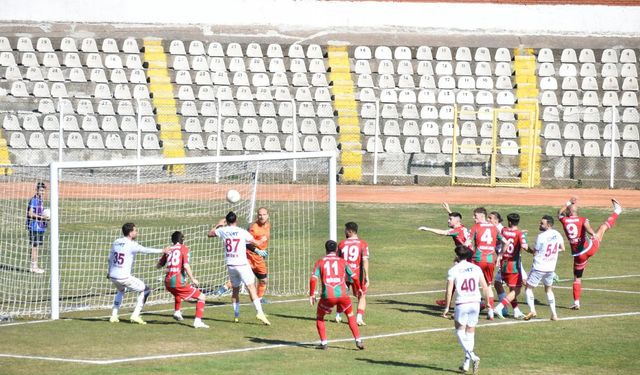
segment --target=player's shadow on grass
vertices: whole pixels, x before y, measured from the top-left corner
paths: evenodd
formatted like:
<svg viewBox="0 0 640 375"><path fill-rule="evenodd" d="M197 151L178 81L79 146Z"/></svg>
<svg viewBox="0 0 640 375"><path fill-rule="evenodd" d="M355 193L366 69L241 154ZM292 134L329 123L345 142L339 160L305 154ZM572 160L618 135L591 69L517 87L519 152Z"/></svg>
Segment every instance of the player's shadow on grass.
<svg viewBox="0 0 640 375"><path fill-rule="evenodd" d="M292 319L308 321L314 321L317 319L314 317L307 316L293 315L274 313L269 313L268 316L281 317L281 318Z"/></svg>
<svg viewBox="0 0 640 375"><path fill-rule="evenodd" d="M278 345L295 347L308 348L314 348L318 345L310 343L302 343L294 341L290 341L277 339L270 339L258 337L245 337L250 341L255 343L271 345Z"/></svg>
<svg viewBox="0 0 640 375"><path fill-rule="evenodd" d="M405 313L417 313L434 316L439 316L442 314L443 308L437 305L433 304L418 303L402 301L395 300L389 299L384 299L369 303L393 305L398 305L398 307L394 307L395 310ZM399 306L417 307L422 309L415 309L403 308Z"/></svg>
<svg viewBox="0 0 640 375"><path fill-rule="evenodd" d="M366 362L370 364L377 365L381 365L397 367L402 367L422 369L427 369L444 372L460 373L461 372L436 366L418 364L412 363L393 361L376 360L367 358L356 358L356 360Z"/></svg>

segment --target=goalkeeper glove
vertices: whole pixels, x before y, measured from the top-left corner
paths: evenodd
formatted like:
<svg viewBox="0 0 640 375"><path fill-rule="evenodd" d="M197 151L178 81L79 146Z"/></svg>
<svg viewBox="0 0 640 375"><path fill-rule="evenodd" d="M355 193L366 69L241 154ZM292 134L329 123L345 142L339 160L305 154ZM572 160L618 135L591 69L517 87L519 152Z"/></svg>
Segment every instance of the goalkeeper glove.
<svg viewBox="0 0 640 375"><path fill-rule="evenodd" d="M268 252L264 250L256 249L255 252L259 255L265 258L268 256Z"/></svg>

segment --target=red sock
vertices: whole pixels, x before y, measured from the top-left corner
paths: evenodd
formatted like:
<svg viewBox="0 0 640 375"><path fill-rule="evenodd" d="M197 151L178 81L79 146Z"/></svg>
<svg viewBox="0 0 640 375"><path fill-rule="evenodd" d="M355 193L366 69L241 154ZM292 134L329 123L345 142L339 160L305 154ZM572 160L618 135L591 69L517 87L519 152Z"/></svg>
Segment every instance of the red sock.
<svg viewBox="0 0 640 375"><path fill-rule="evenodd" d="M516 299L515 298L512 302L511 300L511 305L513 309L514 307L514 309L518 307L518 303Z"/></svg>
<svg viewBox="0 0 640 375"><path fill-rule="evenodd" d="M326 341L326 330L324 318L324 315L320 316L319 314L317 317L316 324L317 330L321 341Z"/></svg>
<svg viewBox="0 0 640 375"><path fill-rule="evenodd" d="M349 326L354 338L357 340L361 339L360 338L359 328L358 327L355 316L353 315L349 316L348 317L348 322Z"/></svg>
<svg viewBox="0 0 640 375"><path fill-rule="evenodd" d="M578 301L580 300L581 288L581 279L577 279L579 280L575 280L573 284L573 295L574 301Z"/></svg>
<svg viewBox="0 0 640 375"><path fill-rule="evenodd" d="M507 298L506 297L502 299L501 302L505 307L509 306L510 303L509 302Z"/></svg>
<svg viewBox="0 0 640 375"><path fill-rule="evenodd" d="M259 298L262 298L264 296L266 289L266 283L258 283L257 290L257 294Z"/></svg>
<svg viewBox="0 0 640 375"><path fill-rule="evenodd" d="M611 228L614 226L618 217L618 214L614 212L611 215L605 222L608 227Z"/></svg>
<svg viewBox="0 0 640 375"><path fill-rule="evenodd" d="M175 298L174 303L174 311L180 311L181 307L181 304L182 300L177 298Z"/></svg>
<svg viewBox="0 0 640 375"><path fill-rule="evenodd" d="M357 314L361 315L362 317L364 314L364 309L357 309Z"/></svg>
<svg viewBox="0 0 640 375"><path fill-rule="evenodd" d="M488 304L489 308L493 309L494 307L494 298L492 297L491 296L488 300Z"/></svg>
<svg viewBox="0 0 640 375"><path fill-rule="evenodd" d="M205 302L203 301L198 300L196 304L196 310L195 317L198 318L202 318L204 310Z"/></svg>

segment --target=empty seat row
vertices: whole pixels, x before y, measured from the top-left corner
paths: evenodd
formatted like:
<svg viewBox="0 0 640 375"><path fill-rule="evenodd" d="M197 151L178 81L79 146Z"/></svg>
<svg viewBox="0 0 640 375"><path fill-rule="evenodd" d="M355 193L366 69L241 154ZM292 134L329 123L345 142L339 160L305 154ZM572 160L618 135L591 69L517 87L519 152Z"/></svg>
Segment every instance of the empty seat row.
<svg viewBox="0 0 640 375"><path fill-rule="evenodd" d="M295 146L296 151L335 151L337 148L335 137L328 135L322 136L320 140L314 135L308 135L303 138L299 137L295 138L290 135L286 137L283 150L279 136L273 135L267 135L262 142L260 135L250 134L245 137L243 142L242 137L237 134L232 134L226 135L219 145L217 134L209 134L204 140L200 134L190 134L186 142L185 147L189 150L193 151L200 150L216 150L220 147L228 151L254 151L258 152L265 151L293 151L294 147L294 139L297 139Z"/></svg>
<svg viewBox="0 0 640 375"><path fill-rule="evenodd" d="M44 114L49 114L59 112L66 114L70 114L75 113L84 115L85 114L114 115L129 115L133 116L138 114L144 116L154 116L154 109L149 100L142 99L138 99L134 101L122 100L116 100L116 105L115 109L112 101L107 99L100 99L94 107L92 99L79 99L75 108L71 100L67 99L60 99L55 102L51 99L46 98L39 101L37 107L37 112Z"/></svg>
<svg viewBox="0 0 640 375"><path fill-rule="evenodd" d="M149 87L145 84L137 84L133 86L133 90L126 84L115 84L111 86L105 83L98 83L93 88L93 92L89 93L83 92L76 92L75 96L79 98L85 98L91 96L98 99L108 99L113 98L121 100L142 99L150 99ZM33 84L27 84L21 80L12 82L9 94L15 97L27 97L31 95L37 98L67 98L71 97L65 83L61 82L52 82L50 85L46 82L36 82ZM91 87L87 85L88 90Z"/></svg>
<svg viewBox="0 0 640 375"><path fill-rule="evenodd" d="M283 58L272 58L266 66L263 59L255 57L246 60L240 57L230 58L226 63L224 58L219 57L208 59L203 56L193 56L190 63L186 56L179 55L174 57L171 66L174 70L191 70L200 71L227 72L242 72L249 71L255 73L282 73L286 72L299 73L325 73L327 69L322 58L305 60L301 58L291 58L286 65Z"/></svg>
<svg viewBox="0 0 640 375"><path fill-rule="evenodd" d="M548 106L543 108L542 119L546 122L556 122L560 121L567 122L577 122L581 121L594 123L601 122L612 123L610 122L636 123L640 123L640 116L636 107L625 107L621 115L617 108L607 107L602 111L596 107L588 107L570 106L562 108L562 116L557 106Z"/></svg>
<svg viewBox="0 0 640 375"><path fill-rule="evenodd" d="M13 49L8 37L0 37L0 51L9 51L16 50L22 52L31 52L35 51L42 52L52 52L55 50L60 50L66 52L78 52L76 39L69 37L62 38L57 48L54 49L53 42L47 37L41 37L37 39L35 50L31 38L27 37L19 37L15 43ZM131 37L124 39L119 48L117 40L110 38L106 38L102 40L101 47L98 51L98 44L94 38L87 37L80 42L80 51L88 53L102 52L107 53L116 53L121 52L134 54L141 52L136 39Z"/></svg>
<svg viewBox="0 0 640 375"><path fill-rule="evenodd" d="M599 60L602 63L636 63L637 61L635 50L628 48L622 49L619 54L616 49L611 48L603 50ZM565 48L560 54L560 61L563 63L595 63L597 62L594 50L586 48L580 51L579 56L573 48ZM541 48L537 54L537 61L540 63L551 63L555 62L555 59L553 50L549 48Z"/></svg>
<svg viewBox="0 0 640 375"><path fill-rule="evenodd" d="M435 75L440 76L445 75L468 76L476 75L477 76L511 76L513 70L511 64L507 62L500 62L492 66L492 63L482 62L476 63L473 69L471 63L463 61L453 64L447 61L441 61L436 63L434 68L431 61L419 61L416 66L415 72L421 76L426 75L431 76ZM411 60L403 60L397 62L397 67L394 66L394 62L390 60L382 60L372 69L369 60L356 60L354 70L356 74L370 74L374 73L381 74L414 74L414 65Z"/></svg>
<svg viewBox="0 0 640 375"><path fill-rule="evenodd" d="M393 53L389 46L376 46L373 55L369 46L357 46L354 51L354 57L358 60L372 59L372 57L379 60L411 60L414 58L418 60L433 60L432 48L428 46L419 46L414 56L412 49L406 46L398 46L394 48ZM484 47L477 48L473 54L468 47L458 47L454 55L449 47L441 46L436 49L435 59L441 61L449 61L453 60L460 61L470 61L487 62L491 61L491 54L488 48ZM498 48L495 52L494 57L494 61L501 62L508 62L512 60L510 51L506 48Z"/></svg>
<svg viewBox="0 0 640 375"><path fill-rule="evenodd" d="M302 87L292 88L284 86L273 87L257 87L253 90L248 86L240 86L236 87L226 86L207 86L205 85L197 87L197 95L194 94L193 88L189 85L179 85L177 98L181 100L219 100L232 100L249 101L253 100L262 101L290 101L295 99L297 101L306 101L329 102L333 99L329 87Z"/></svg>
<svg viewBox="0 0 640 375"><path fill-rule="evenodd" d="M441 124L431 121L426 121L419 125L416 121L412 120L405 121L401 126L399 122L395 120L387 120L382 124L382 128L378 133L388 136L416 136L420 135L425 136L436 136L441 135L447 137L452 137L454 130L454 122L446 122ZM489 122L482 123L479 130L475 122L466 121L460 124L456 133L457 136L468 137L476 137L489 138L493 137L493 124ZM506 139L513 138L517 138L517 131L514 123L505 122L498 124L498 137ZM375 121L367 120L363 126L362 133L366 135L375 135Z"/></svg>
<svg viewBox="0 0 640 375"><path fill-rule="evenodd" d="M557 73L560 77L598 77L598 71L594 63L586 63L581 65L579 69L573 64L562 64L558 70ZM606 63L601 66L599 77L630 77L637 78L638 76L637 68L635 63L625 63L618 69L617 65L613 63ZM543 77L556 75L556 70L552 63L542 63L537 67L539 76Z"/></svg>
<svg viewBox="0 0 640 375"><path fill-rule="evenodd" d="M272 102L267 101L257 103L258 109L253 101L244 101L237 104L233 101L223 101L220 110L221 115L225 117L253 117L257 116L264 117L273 117L278 116L287 117L291 117L295 114L300 117L334 117L334 111L331 103L325 102L319 102L315 105L311 102L299 102L296 108L293 103L285 101L279 102L276 109L276 105ZM198 116L198 114L205 116L217 116L218 112L217 103L212 101L205 101L201 102L199 111L195 102L191 101L185 101L180 105L179 114L186 116Z"/></svg>
<svg viewBox="0 0 640 375"><path fill-rule="evenodd" d="M193 77L189 71L176 71L175 78L175 83L179 85L190 85L194 83L198 85L223 85L228 86L232 84L236 86L253 86L257 87L278 86L290 86L289 79L285 73L275 73L271 75L267 73L251 73L251 77L245 72L234 72L230 80L228 72L218 72L198 71L194 73ZM295 87L308 86L321 87L329 86L325 73L313 73L310 80L306 73L293 73L291 77L291 85Z"/></svg>
<svg viewBox="0 0 640 375"><path fill-rule="evenodd" d="M89 81L97 83L146 83L147 78L143 69L133 69L128 73L123 69L114 69L110 71L108 77L103 68L93 68L85 74L85 69L76 67L68 69L52 68L45 69L37 67L30 67L26 69L24 75L21 72L19 67L7 67L2 77L7 80L13 81L25 79L31 81L75 82L80 83L85 83Z"/></svg>
<svg viewBox="0 0 640 375"><path fill-rule="evenodd" d="M436 137L428 137L421 141L419 137L406 137L403 143L399 137L385 137L384 146L381 138L370 137L367 141L366 148L367 152L409 153L451 154L453 151L453 138L445 138L442 142ZM493 140L484 138L478 146L475 139L471 138L463 138L458 147L458 152L462 154L473 155L479 154L486 155L490 155L493 151ZM518 155L520 149L516 141L512 140L502 140L498 147L498 152L504 155Z"/></svg>
<svg viewBox="0 0 640 375"><path fill-rule="evenodd" d="M136 133L128 133L124 135L124 142L119 133L112 133L104 134L96 132L86 134L86 140L80 132L71 132L66 135L65 141L61 144L63 148L72 149L85 149L85 148L98 150L102 149L117 150L127 149L128 150L137 150L139 146L138 143L138 138ZM9 146L15 149L58 149L60 145L60 136L58 132L54 132L47 134L39 132L32 132L27 140L24 133L15 132L10 135L9 142ZM143 137L140 147L145 150L160 150L160 143L156 134L146 133Z"/></svg>
<svg viewBox="0 0 640 375"><path fill-rule="evenodd" d="M453 105L443 105L439 107L432 105L422 105L419 107L414 104L405 104L396 106L395 104L381 104L379 114L374 103L361 103L360 116L364 119L373 119L380 117L387 119L396 119L400 118L407 119L413 119L434 120L438 119L445 120L453 120L455 113ZM492 107L481 107L477 114L477 119L491 121L493 114ZM465 120L474 120L476 117L476 112L461 114L461 118ZM514 116L508 113L500 113L506 121L510 121Z"/></svg>
<svg viewBox="0 0 640 375"><path fill-rule="evenodd" d="M265 118L260 125L257 118L244 118L241 123L237 118L225 118L221 130L226 133L237 133L241 132L250 134L255 133L276 134L280 133L289 134L293 133L294 129L293 119L289 118L283 118L280 124L273 118ZM296 131L302 134L316 134L333 135L337 134L336 124L332 118L326 118L321 120L319 126L314 119L309 118L305 118L297 123ZM212 133L218 131L218 123L217 118L209 118L205 120L203 125L198 117L188 117L184 119L183 130L188 133Z"/></svg>
<svg viewBox="0 0 640 375"><path fill-rule="evenodd" d="M638 126L634 124L629 124L625 125L621 135L617 126L613 126L610 124L605 125L601 133L599 125L592 123L587 123L580 126L576 123L565 123L562 133L559 124L555 123L546 123L543 133L543 137L547 139L575 139L596 140L600 139L611 140L612 135L614 139L633 140L640 140Z"/></svg>
<svg viewBox="0 0 640 375"><path fill-rule="evenodd" d="M15 54L11 52L0 52L0 66L8 67L21 65L27 67L55 67L80 68L84 67L91 68L97 68L120 69L124 68L133 69L142 69L143 65L139 55L126 55L124 64L120 55L114 54L108 54L104 56L104 64L102 55L98 53L89 53L84 58L84 64L82 61L79 54L74 52L67 52L59 59L58 54L51 52L42 54L38 60L38 54L31 52L22 53L21 57L17 59ZM17 61L21 62L18 65Z"/></svg>
<svg viewBox="0 0 640 375"><path fill-rule="evenodd" d="M436 89L434 88L449 89L457 88L466 89L494 89L494 82L492 77L481 76L477 77L465 76L456 78L449 75L441 76L436 80L434 76L427 75L423 75L419 77L417 85L413 75L409 74L402 74L396 78L392 75L379 75L374 82L373 75L367 74L361 74L357 76L356 85L359 88L378 88L383 89L388 88L413 89L417 88ZM495 84L495 88L500 89L512 89L513 85L510 76L501 76L496 78Z"/></svg>
<svg viewBox="0 0 640 375"><path fill-rule="evenodd" d="M613 151L610 141L605 142L601 149L601 147L599 142L593 140L584 142L581 148L579 141L571 140L566 142L563 147L559 140L551 140L546 143L545 150L545 154L548 156L564 156L607 157L611 157L613 152L613 156L617 157L634 158L639 158L640 156L639 150L637 142L625 142L622 146L622 154L621 152L618 143L613 143Z"/></svg>
<svg viewBox="0 0 640 375"><path fill-rule="evenodd" d="M622 91L638 91L639 87L637 78L633 77L628 77L624 78L621 87L616 77L604 77L601 81L601 85L599 85L598 80L594 77L583 77L579 86L577 77L564 77L559 88L557 78L550 76L547 77L542 77L539 82L539 86L541 90L557 90L560 88L563 90L572 90L595 91L601 90L608 91L619 91L622 87Z"/></svg>
<svg viewBox="0 0 640 375"><path fill-rule="evenodd" d="M379 95L379 100L383 103L411 103L432 104L440 103L441 104L476 104L487 105L494 104L494 97L492 92L488 90L479 90L474 93L473 91L464 89L455 90L451 89L442 89L438 90L424 89L420 90L417 98L414 90L406 89L396 90L394 89L381 89ZM499 105L512 105L516 102L513 92L509 90L499 90L496 95L495 102ZM378 99L370 96L375 92L364 89L359 92L359 101L374 101Z"/></svg>
<svg viewBox="0 0 640 375"><path fill-rule="evenodd" d="M245 49L238 43L234 42L227 44L226 48L219 42L210 42L205 50L205 44L201 41L196 40L189 42L187 50L185 44L182 40L171 40L169 47L169 53L172 55L188 55L206 55L212 57L239 57L260 58L264 56L261 45L255 42L249 43ZM306 47L306 55L305 52L305 47L299 44L291 44L287 50L287 57L296 58L322 59L324 55L322 48L316 44L311 44ZM284 58L282 46L273 42L266 47L266 56L270 58Z"/></svg>
<svg viewBox="0 0 640 375"><path fill-rule="evenodd" d="M578 95L578 92L568 90L563 92L560 104L564 106L586 106L593 107L604 106L608 107L612 106L637 107L638 103L637 93L633 91L624 91L620 98L617 91L607 91L600 97L597 91L584 91L581 99ZM540 94L540 104L544 106L557 106L559 103L555 91L542 91Z"/></svg>
<svg viewBox="0 0 640 375"><path fill-rule="evenodd" d="M106 116L98 117L91 115L77 117L73 115L64 115L62 118L62 129L66 131L76 131L80 130L89 131L111 131L136 132L138 129L138 122L136 117L132 116L122 116L118 118L115 116ZM20 118L13 114L6 114L2 122L2 128L7 131L38 131L42 130L49 131L57 131L60 127L60 116L48 114L41 118L34 114L25 115ZM142 116L139 124L141 132L157 132L157 128L155 120L153 116Z"/></svg>

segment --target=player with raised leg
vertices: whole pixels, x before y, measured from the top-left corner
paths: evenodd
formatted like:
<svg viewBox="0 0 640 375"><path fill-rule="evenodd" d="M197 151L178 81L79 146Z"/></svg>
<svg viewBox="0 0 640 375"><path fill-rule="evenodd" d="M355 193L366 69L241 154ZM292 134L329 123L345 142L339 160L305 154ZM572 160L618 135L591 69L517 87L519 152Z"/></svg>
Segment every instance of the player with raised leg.
<svg viewBox="0 0 640 375"><path fill-rule="evenodd" d="M174 297L174 311L173 318L178 321L184 320L181 311L181 304L183 300L197 299L196 310L193 325L194 328L209 328L209 326L202 322L205 304L205 296L197 287L198 281L193 275L189 262L189 249L184 243L184 237L183 233L179 231L175 231L171 237L172 245L168 254L165 254L158 260L157 269L167 265L167 271L165 277L165 287ZM191 280L192 285L188 283L187 277Z"/></svg>
<svg viewBox="0 0 640 375"><path fill-rule="evenodd" d="M354 284L352 284L353 295L357 297L358 301L356 320L359 326L366 325L363 318L366 307L366 292L369 285L369 250L367 242L358 237L358 224L354 222L349 222L345 224L345 235L346 239L341 241L338 245L338 255L343 257L353 272L354 274L353 278L358 280L361 287L358 294ZM335 322L341 322L340 312L336 312Z"/></svg>
<svg viewBox="0 0 640 375"><path fill-rule="evenodd" d="M503 309L510 305L513 307L514 314L514 318L520 319L524 318L524 314L520 311L517 301L517 297L520 293L523 280L521 270L522 266L521 261L521 249L527 250L526 233L520 230L518 226L520 219L520 215L516 213L510 213L507 217L508 227L503 228L501 232L502 235L507 241L509 245L503 246L499 262L501 279L509 287L510 292L501 297L499 297L500 301L494 309L494 315L503 320L504 316Z"/></svg>
<svg viewBox="0 0 640 375"><path fill-rule="evenodd" d="M564 243L561 234L553 228L554 221L552 217L548 215L544 215L539 222L539 228L541 232L537 237L534 249L526 249L527 252L534 254L534 257L531 270L528 276L525 291L526 298L530 311L523 319L528 320L535 318L537 315L533 290L542 281L544 285L551 314L550 320L558 320L556 309L555 298L552 287L558 257L560 252L564 250Z"/></svg>
<svg viewBox="0 0 640 375"><path fill-rule="evenodd" d="M347 281L351 281L354 289L357 295L361 295L360 283L346 261L336 254L337 248L337 243L332 240L327 240L325 244L326 255L318 260L315 264L312 275L310 279L309 300L312 307L316 301L316 296L315 291L318 280L321 282L322 288L319 302L317 307L316 326L321 341L318 349L326 350L328 347L324 318L326 314L330 314L335 305L338 312L343 312L347 315L349 327L355 340L356 346L359 350L364 350L364 345L360 337L359 329L353 311L351 300L348 295L348 290Z"/></svg>
<svg viewBox="0 0 640 375"><path fill-rule="evenodd" d="M250 298L257 312L256 318L266 325L271 325L263 311L261 304L256 292L255 281L255 277L249 265L246 254L247 242L256 246L262 245L262 241L256 241L252 235L244 229L237 226L237 217L235 213L231 211L214 226L208 233L208 237L218 237L222 240L225 253L225 261L232 286L232 303L234 311L234 321L239 322L240 307L239 300L239 293L241 284L245 285L249 293Z"/></svg>
<svg viewBox="0 0 640 375"><path fill-rule="evenodd" d="M481 296L480 289L481 286L488 301L493 299L493 292L485 280L484 274L480 267L470 262L473 254L469 248L463 245L456 245L455 252L458 263L449 269L447 279L446 302L442 316L448 319L449 308L455 287L456 292L454 320L455 333L463 350L465 358L459 369L466 373L469 369L473 362L473 374L477 373L481 359L474 353L475 341L475 327L478 322Z"/></svg>
<svg viewBox="0 0 640 375"><path fill-rule="evenodd" d="M170 252L170 247L163 249L146 248L136 242L138 232L134 223L125 223L122 227L122 232L124 236L114 241L110 250L109 261L108 277L117 290L114 300L110 322L115 323L119 322L118 312L126 291L131 290L139 293L135 307L130 319L131 323L146 324L140 316L141 311L151 291L148 285L131 274L135 257L137 253L149 253L153 254L166 253Z"/></svg>
<svg viewBox="0 0 640 375"><path fill-rule="evenodd" d="M578 215L577 198L573 197L559 209L558 217L563 225L564 231L569 241L573 257L573 272L574 276L573 289L574 304L570 308L576 310L580 309L581 283L581 278L590 258L598 251L605 232L614 226L618 217L622 211L622 207L616 199L611 199L613 211L609 218L594 231L591 226L588 219Z"/></svg>

